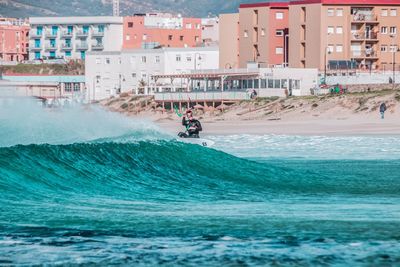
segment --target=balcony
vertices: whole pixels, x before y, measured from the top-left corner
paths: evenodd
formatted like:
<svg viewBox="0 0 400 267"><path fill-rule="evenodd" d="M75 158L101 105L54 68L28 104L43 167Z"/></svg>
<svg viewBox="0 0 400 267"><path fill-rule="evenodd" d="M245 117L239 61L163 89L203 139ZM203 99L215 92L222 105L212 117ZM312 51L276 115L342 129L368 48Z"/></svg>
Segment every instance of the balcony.
<svg viewBox="0 0 400 267"><path fill-rule="evenodd" d="M57 38L57 32L55 32L49 31L45 33L45 37L48 38Z"/></svg>
<svg viewBox="0 0 400 267"><path fill-rule="evenodd" d="M81 44L76 44L76 50L87 50L88 48L88 44L84 43L79 43Z"/></svg>
<svg viewBox="0 0 400 267"><path fill-rule="evenodd" d="M61 45L61 49L64 50L72 50L73 48L72 44L67 44L65 43Z"/></svg>
<svg viewBox="0 0 400 267"><path fill-rule="evenodd" d="M102 44L95 44L91 46L92 50L103 50L104 49L104 45Z"/></svg>
<svg viewBox="0 0 400 267"><path fill-rule="evenodd" d="M104 32L98 31L92 31L92 37L103 37L104 36Z"/></svg>
<svg viewBox="0 0 400 267"><path fill-rule="evenodd" d="M30 51L41 51L42 49L42 47L40 46L30 45L29 48Z"/></svg>
<svg viewBox="0 0 400 267"><path fill-rule="evenodd" d="M39 33L35 30L31 31L29 33L30 38L40 38L42 37L42 33L38 34Z"/></svg>
<svg viewBox="0 0 400 267"><path fill-rule="evenodd" d="M352 51L351 54L352 58L357 59L368 59L377 60L378 58L377 52L376 51L371 49L367 49L367 50L356 51Z"/></svg>
<svg viewBox="0 0 400 267"><path fill-rule="evenodd" d="M62 32L61 33L61 38L72 38L73 37L73 33L72 32L64 31Z"/></svg>
<svg viewBox="0 0 400 267"><path fill-rule="evenodd" d="M352 32L352 40L363 41L378 41L378 37L377 33L373 32Z"/></svg>
<svg viewBox="0 0 400 267"><path fill-rule="evenodd" d="M83 38L84 38L88 37L89 33L85 31L77 31L76 33L76 37Z"/></svg>
<svg viewBox="0 0 400 267"><path fill-rule="evenodd" d="M55 45L50 44L46 44L45 46L45 50L54 51L58 49L57 45L53 44Z"/></svg>
<svg viewBox="0 0 400 267"><path fill-rule="evenodd" d="M379 24L377 16L373 14L357 14L352 16L352 23L374 23Z"/></svg>

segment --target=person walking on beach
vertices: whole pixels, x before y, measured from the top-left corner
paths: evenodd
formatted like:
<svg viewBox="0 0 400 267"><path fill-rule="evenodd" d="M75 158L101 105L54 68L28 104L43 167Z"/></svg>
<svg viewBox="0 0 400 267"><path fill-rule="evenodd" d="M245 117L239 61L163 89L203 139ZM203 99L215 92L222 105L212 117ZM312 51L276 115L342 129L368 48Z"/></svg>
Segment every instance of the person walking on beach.
<svg viewBox="0 0 400 267"><path fill-rule="evenodd" d="M384 102L380 105L380 109L381 119L384 119L384 114L387 109L386 104Z"/></svg>

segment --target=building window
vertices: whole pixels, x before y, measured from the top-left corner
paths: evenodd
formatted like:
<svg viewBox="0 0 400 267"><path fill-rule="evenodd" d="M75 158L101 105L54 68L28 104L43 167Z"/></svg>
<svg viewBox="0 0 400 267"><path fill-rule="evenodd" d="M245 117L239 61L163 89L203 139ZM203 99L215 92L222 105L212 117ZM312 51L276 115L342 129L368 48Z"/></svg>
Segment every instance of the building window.
<svg viewBox="0 0 400 267"><path fill-rule="evenodd" d="M343 17L343 9L337 9L336 12L336 16L341 17Z"/></svg>
<svg viewBox="0 0 400 267"><path fill-rule="evenodd" d="M155 62L158 63L160 62L160 56L155 56Z"/></svg>
<svg viewBox="0 0 400 267"><path fill-rule="evenodd" d="M106 58L106 64L110 64L110 58Z"/></svg>
<svg viewBox="0 0 400 267"><path fill-rule="evenodd" d="M196 43L199 42L199 36L195 36L195 41Z"/></svg>
<svg viewBox="0 0 400 267"><path fill-rule="evenodd" d="M388 10L386 9L382 9L381 12L381 16L385 16L384 17L388 16Z"/></svg>
<svg viewBox="0 0 400 267"><path fill-rule="evenodd" d="M276 36L283 36L284 35L284 31L282 30L276 30Z"/></svg>
<svg viewBox="0 0 400 267"><path fill-rule="evenodd" d="M187 25L186 23L186 29L191 29L192 28L192 24L188 23Z"/></svg>
<svg viewBox="0 0 400 267"><path fill-rule="evenodd" d="M180 41L184 41L184 36L180 36Z"/></svg>
<svg viewBox="0 0 400 267"><path fill-rule="evenodd" d="M397 52L398 48L397 50L397 45L391 45L390 48L390 52Z"/></svg>
<svg viewBox="0 0 400 267"><path fill-rule="evenodd" d="M334 17L334 9L332 8L328 8L328 12L327 10L328 16L332 17L333 15Z"/></svg>
<svg viewBox="0 0 400 267"><path fill-rule="evenodd" d="M128 22L128 28L132 28L133 26L133 22Z"/></svg>
<svg viewBox="0 0 400 267"><path fill-rule="evenodd" d="M265 36L266 32L265 34L265 28L262 28L261 31L261 36Z"/></svg>
<svg viewBox="0 0 400 267"><path fill-rule="evenodd" d="M72 84L70 83L65 83L65 92L71 92L72 90Z"/></svg>
<svg viewBox="0 0 400 267"><path fill-rule="evenodd" d="M135 79L137 75L135 74L137 73L133 73L131 74L132 78L134 78Z"/></svg>
<svg viewBox="0 0 400 267"><path fill-rule="evenodd" d="M381 52L387 52L388 48L387 45L381 45Z"/></svg>
<svg viewBox="0 0 400 267"><path fill-rule="evenodd" d="M73 86L74 92L79 92L80 90L80 83L74 83Z"/></svg>
<svg viewBox="0 0 400 267"><path fill-rule="evenodd" d="M130 34L126 35L126 40L129 41L130 39L130 35L128 35Z"/></svg>
<svg viewBox="0 0 400 267"><path fill-rule="evenodd" d="M187 56L186 60L188 61L186 62L191 62L192 60L193 59L189 56Z"/></svg>
<svg viewBox="0 0 400 267"><path fill-rule="evenodd" d="M146 63L147 59L146 60L146 56L142 56L141 58L141 62L144 63Z"/></svg>
<svg viewBox="0 0 400 267"><path fill-rule="evenodd" d="M397 16L397 9L391 9L390 12L390 16Z"/></svg>
<svg viewBox="0 0 400 267"><path fill-rule="evenodd" d="M334 32L334 27L332 26L328 26L327 31L328 34L333 34Z"/></svg>
<svg viewBox="0 0 400 267"><path fill-rule="evenodd" d="M168 40L171 41L173 40L173 36L172 35L168 35Z"/></svg>
<svg viewBox="0 0 400 267"><path fill-rule="evenodd" d="M243 37L247 38L248 36L248 32L249 31L245 30L243 36Z"/></svg>
<svg viewBox="0 0 400 267"><path fill-rule="evenodd" d="M387 27L386 26L382 26L381 29L381 34L387 34Z"/></svg>
<svg viewBox="0 0 400 267"><path fill-rule="evenodd" d="M278 54L283 54L283 48L281 47L276 47L275 49L275 53Z"/></svg>
<svg viewBox="0 0 400 267"><path fill-rule="evenodd" d="M327 48L328 53L333 53L334 51L334 45L330 44L329 44Z"/></svg>
<svg viewBox="0 0 400 267"><path fill-rule="evenodd" d="M342 53L343 51L343 46L341 45L336 45L336 52L338 53Z"/></svg>
<svg viewBox="0 0 400 267"><path fill-rule="evenodd" d="M176 61L179 62L181 61L181 55L176 55Z"/></svg>
<svg viewBox="0 0 400 267"><path fill-rule="evenodd" d="M342 26L338 26L337 28L336 26L336 34L343 34L343 27Z"/></svg>
<svg viewBox="0 0 400 267"><path fill-rule="evenodd" d="M147 35L145 34L143 34L142 38L143 40L147 40Z"/></svg>
<svg viewBox="0 0 400 267"><path fill-rule="evenodd" d="M283 13L284 12L276 12L275 16L277 20L282 20L284 16Z"/></svg>
<svg viewBox="0 0 400 267"><path fill-rule="evenodd" d="M66 51L65 54L66 57L71 57L71 51Z"/></svg>
<svg viewBox="0 0 400 267"><path fill-rule="evenodd" d="M390 27L390 34L396 34L397 32L397 27Z"/></svg>
<svg viewBox="0 0 400 267"><path fill-rule="evenodd" d="M95 62L97 63L95 64L101 64L101 59L100 58L96 58Z"/></svg>

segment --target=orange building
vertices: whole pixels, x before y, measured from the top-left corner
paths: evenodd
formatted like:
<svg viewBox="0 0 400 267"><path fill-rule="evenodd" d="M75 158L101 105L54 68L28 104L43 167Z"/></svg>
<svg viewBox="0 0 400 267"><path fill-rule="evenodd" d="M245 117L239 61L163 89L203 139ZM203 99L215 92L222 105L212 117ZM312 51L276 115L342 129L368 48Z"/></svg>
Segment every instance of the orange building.
<svg viewBox="0 0 400 267"><path fill-rule="evenodd" d="M288 2L268 2L266 3L242 4L239 10L239 67L246 67L248 62L257 62L263 66L285 66L288 62L288 41L289 13Z"/></svg>
<svg viewBox="0 0 400 267"><path fill-rule="evenodd" d="M289 7L290 23L289 21L290 37L289 62L291 67L331 69L355 68L369 70L384 70L392 69L400 39L398 32L400 25L400 0L310 0L308 1L292 1Z"/></svg>
<svg viewBox="0 0 400 267"><path fill-rule="evenodd" d="M160 14L149 14L137 15L129 17L124 17L123 34L123 48L126 49L139 48L170 47L194 47L199 45L202 43L201 32L201 19L197 18L183 18L179 16L174 16L170 14Z"/></svg>
<svg viewBox="0 0 400 267"><path fill-rule="evenodd" d="M1 18L0 21L0 61L20 61L28 59L29 33L29 28L28 24L24 21L15 19L11 19Z"/></svg>

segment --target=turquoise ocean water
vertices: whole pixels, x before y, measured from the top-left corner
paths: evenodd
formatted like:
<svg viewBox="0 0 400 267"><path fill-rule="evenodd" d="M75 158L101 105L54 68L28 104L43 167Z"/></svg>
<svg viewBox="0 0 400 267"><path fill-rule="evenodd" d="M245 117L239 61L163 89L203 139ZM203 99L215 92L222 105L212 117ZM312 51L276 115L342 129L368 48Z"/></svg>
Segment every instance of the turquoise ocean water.
<svg viewBox="0 0 400 267"><path fill-rule="evenodd" d="M148 266L160 265L171 266L256 266L265 265L288 266L398 266L400 262L400 146L398 137L361 136L348 137L253 136L249 135L207 136L217 142L213 150L176 141L147 121L136 121L95 109L88 110L74 109L59 111L48 111L28 103L16 109L10 106L0 107L0 265L67 265L84 264Z"/></svg>

